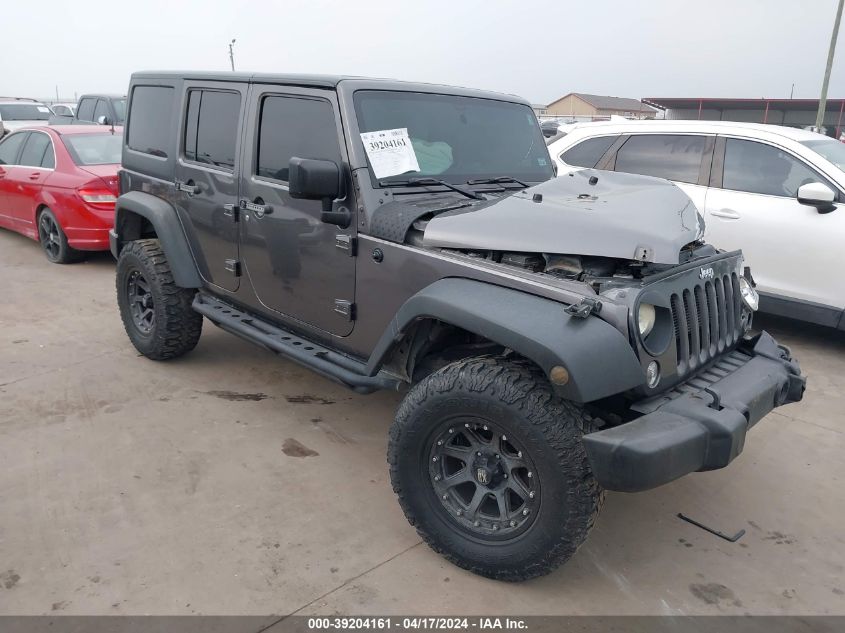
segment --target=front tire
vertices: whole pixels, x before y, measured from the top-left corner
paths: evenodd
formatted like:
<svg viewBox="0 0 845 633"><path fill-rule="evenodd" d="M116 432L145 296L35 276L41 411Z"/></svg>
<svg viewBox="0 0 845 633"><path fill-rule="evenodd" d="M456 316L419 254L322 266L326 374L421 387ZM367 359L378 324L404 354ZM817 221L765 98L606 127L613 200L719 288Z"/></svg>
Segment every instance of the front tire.
<svg viewBox="0 0 845 633"><path fill-rule="evenodd" d="M175 284L168 261L157 239L144 239L128 243L121 251L116 265L116 280L117 300L125 329L132 343L141 354L153 360L165 360L179 357L192 350L197 344L202 330L202 316L191 308L196 291L179 287Z"/></svg>
<svg viewBox="0 0 845 633"><path fill-rule="evenodd" d="M541 371L526 361L489 357L457 361L435 372L414 386L402 403L391 428L388 456L392 484L406 517L425 541L435 550L460 567L493 579L517 581L545 575L571 557L586 538L600 509L604 494L591 473L581 436L596 429L598 423L580 407L557 397Z"/></svg>

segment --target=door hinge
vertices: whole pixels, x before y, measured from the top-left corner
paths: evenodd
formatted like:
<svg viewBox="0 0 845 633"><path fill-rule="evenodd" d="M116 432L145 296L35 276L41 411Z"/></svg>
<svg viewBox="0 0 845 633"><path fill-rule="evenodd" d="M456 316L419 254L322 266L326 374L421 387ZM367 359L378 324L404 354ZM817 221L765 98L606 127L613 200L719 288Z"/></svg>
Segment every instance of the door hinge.
<svg viewBox="0 0 845 633"><path fill-rule="evenodd" d="M337 248L347 252L348 256L352 257L357 255L357 238L344 234L337 234L335 244Z"/></svg>
<svg viewBox="0 0 845 633"><path fill-rule="evenodd" d="M241 265L239 260L233 259L225 259L225 269L229 272L235 277L241 276Z"/></svg>
<svg viewBox="0 0 845 633"><path fill-rule="evenodd" d="M351 321L355 320L355 305L352 301L337 299L334 302L334 311L344 317L347 321Z"/></svg>
<svg viewBox="0 0 845 633"><path fill-rule="evenodd" d="M238 222L239 218L240 206L232 203L223 204L224 216L232 219L233 222Z"/></svg>

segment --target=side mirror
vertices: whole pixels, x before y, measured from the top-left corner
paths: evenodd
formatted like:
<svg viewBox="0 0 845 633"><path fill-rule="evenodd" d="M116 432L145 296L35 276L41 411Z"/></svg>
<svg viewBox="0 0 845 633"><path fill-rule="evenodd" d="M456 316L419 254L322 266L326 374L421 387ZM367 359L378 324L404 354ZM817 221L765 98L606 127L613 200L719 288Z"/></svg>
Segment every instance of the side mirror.
<svg viewBox="0 0 845 633"><path fill-rule="evenodd" d="M99 125L110 125L111 123L109 117L105 115L102 115L98 117L97 122Z"/></svg>
<svg viewBox="0 0 845 633"><path fill-rule="evenodd" d="M322 204L321 220L326 223L334 224L342 228L348 227L351 221L351 214L349 210L342 207L336 211L332 210L334 200L340 196L341 190L341 174L339 166L333 161L291 157L289 164L288 180L290 197L300 199L321 200Z"/></svg>
<svg viewBox="0 0 845 633"><path fill-rule="evenodd" d="M835 192L825 184L814 182L805 184L800 186L797 193L798 203L806 205L816 207L820 213L826 213L835 210L834 200L836 196Z"/></svg>

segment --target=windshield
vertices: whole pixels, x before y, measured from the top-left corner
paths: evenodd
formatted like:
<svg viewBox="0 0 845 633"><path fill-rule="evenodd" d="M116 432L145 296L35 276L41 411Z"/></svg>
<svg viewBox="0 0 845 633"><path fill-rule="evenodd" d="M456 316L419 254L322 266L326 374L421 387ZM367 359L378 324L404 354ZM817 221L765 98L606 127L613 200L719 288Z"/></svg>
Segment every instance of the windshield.
<svg viewBox="0 0 845 633"><path fill-rule="evenodd" d="M122 123L125 121L126 101L125 97L118 99L113 99L112 102L114 109L116 117L116 123Z"/></svg>
<svg viewBox="0 0 845 633"><path fill-rule="evenodd" d="M67 148L72 158L77 165L89 165L116 164L121 162L122 137L114 134L98 134L72 135L68 134L63 136Z"/></svg>
<svg viewBox="0 0 845 633"><path fill-rule="evenodd" d="M375 171L376 180L388 183L419 177L432 177L456 184L464 184L471 180L508 177L530 182L540 182L552 178L554 173L539 126L531 108L525 105L479 98L420 93L380 91L357 91L354 97L356 113L361 133L390 131L391 135L409 139L411 148L400 148L409 155L410 161L392 163L399 166L389 176ZM375 149L365 144L372 171ZM407 169L408 164L420 167Z"/></svg>
<svg viewBox="0 0 845 633"><path fill-rule="evenodd" d="M830 139L803 141L803 145L811 149L819 154L827 160L835 165L841 170L845 171L845 143Z"/></svg>
<svg viewBox="0 0 845 633"><path fill-rule="evenodd" d="M13 104L0 104L0 119L8 121L49 120L51 113L50 109L45 105L30 103L15 103Z"/></svg>

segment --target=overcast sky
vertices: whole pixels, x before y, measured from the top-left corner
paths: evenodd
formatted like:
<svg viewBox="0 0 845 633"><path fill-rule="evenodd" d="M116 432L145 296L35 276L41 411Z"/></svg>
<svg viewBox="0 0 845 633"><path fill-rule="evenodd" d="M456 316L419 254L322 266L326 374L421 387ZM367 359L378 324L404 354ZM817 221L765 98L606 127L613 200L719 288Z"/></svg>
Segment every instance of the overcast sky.
<svg viewBox="0 0 845 633"><path fill-rule="evenodd" d="M237 70L350 74L444 83L519 94L535 103L546 103L571 91L626 96L788 97L794 81L795 97L818 98L837 0L413 0L252 0L146 0L75 3L66 0L4 1L0 7L0 95L47 97L55 95L56 85L63 99L84 92L125 92L132 71L146 69L229 69L227 42L236 37L235 58ZM845 97L845 38L842 27L829 96Z"/></svg>

